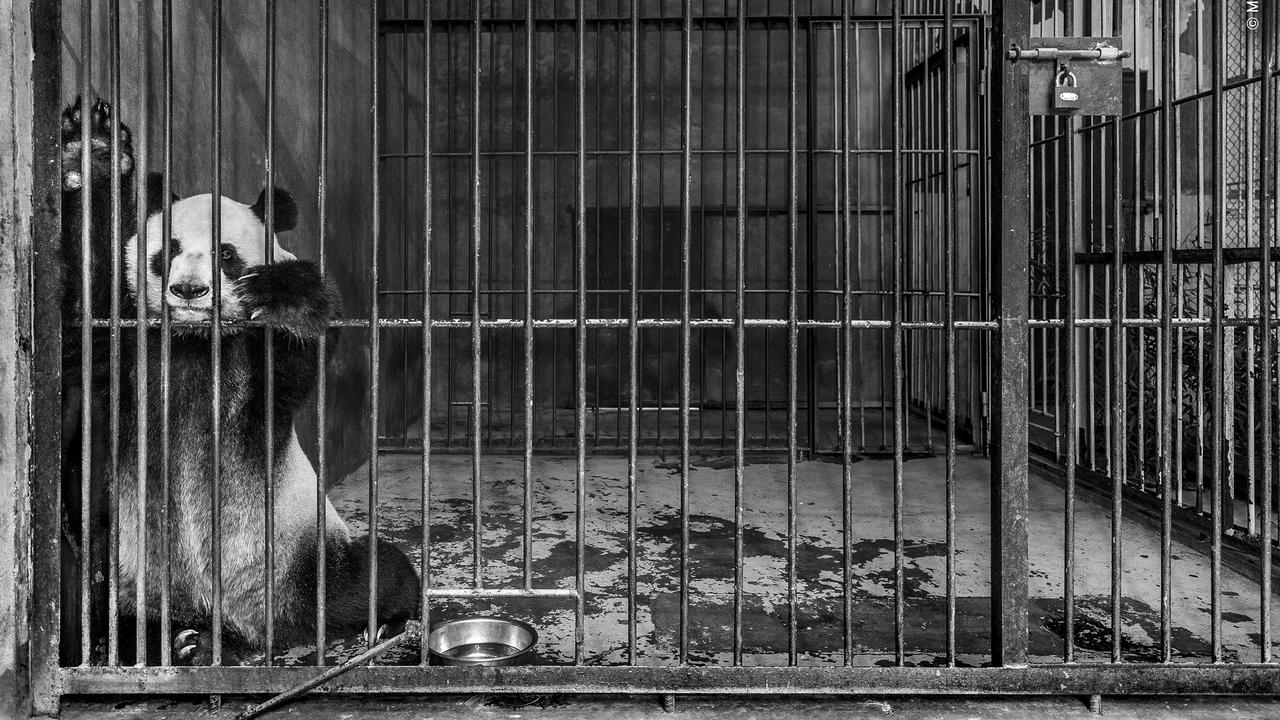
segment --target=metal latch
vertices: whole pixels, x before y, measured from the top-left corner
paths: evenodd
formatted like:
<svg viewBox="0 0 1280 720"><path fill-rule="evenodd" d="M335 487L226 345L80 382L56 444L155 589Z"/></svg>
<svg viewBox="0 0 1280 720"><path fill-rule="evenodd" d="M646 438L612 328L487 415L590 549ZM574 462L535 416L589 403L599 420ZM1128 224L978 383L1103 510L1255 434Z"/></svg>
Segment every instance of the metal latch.
<svg viewBox="0 0 1280 720"><path fill-rule="evenodd" d="M1007 57L1012 63L1020 60L1039 61L1095 61L1108 62L1130 57L1130 52L1114 46L1106 42L1097 42L1091 48L1083 49L1076 49L1060 47L1040 47L1032 49L1023 49L1013 43L1007 53Z"/></svg>
<svg viewBox="0 0 1280 720"><path fill-rule="evenodd" d="M1029 113L1033 115L1050 115L1073 114L1092 116L1121 114L1123 106L1123 60L1132 54L1123 48L1120 37L1076 37L1072 38L1030 38L1027 50L1014 44L1008 49L1007 58L1018 70L1012 71L1027 77Z"/></svg>

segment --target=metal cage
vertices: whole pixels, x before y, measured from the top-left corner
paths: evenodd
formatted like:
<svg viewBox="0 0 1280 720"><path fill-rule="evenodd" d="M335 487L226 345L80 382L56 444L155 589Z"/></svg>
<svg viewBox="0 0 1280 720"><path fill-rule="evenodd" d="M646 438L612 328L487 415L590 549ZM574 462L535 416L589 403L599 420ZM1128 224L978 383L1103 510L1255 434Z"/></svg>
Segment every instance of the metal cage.
<svg viewBox="0 0 1280 720"><path fill-rule="evenodd" d="M83 482L79 517L63 516L63 468L101 474L90 449L60 447L63 373L118 383L121 345L171 333L169 317L122 317L115 302L63 322L57 112L74 96L104 95L134 125L134 166L166 170L165 192L240 194L287 179L300 189L302 254L316 259L345 295L341 350L297 427L326 490L363 526L413 548L422 578L422 621L476 609L557 618L557 648L545 665L503 668L431 667L424 646L390 663L360 667L322 686L327 692L765 693L1280 693L1271 635L1276 393L1272 264L1277 179L1276 8L1195 0L903 0L542 2L196 3L34 2L36 181L54 209L35 227L34 324L33 692L46 711L67 694L281 692L332 663L320 599L316 652L302 660L270 642L257 665L191 667L147 666L145 632L136 657L121 657L117 625L120 554L145 551L147 539L118 536L114 491L96 499ZM1039 38L1116 37L1127 51L1120 115L1030 117L1029 61L1009 62L1007 52ZM94 537L98 512L107 528L101 565L61 540L69 527ZM82 432L116 441L119 407L113 383L108 427L93 426L86 392ZM89 631L91 613L111 616L103 648ZM63 346L103 347L64 368Z"/></svg>

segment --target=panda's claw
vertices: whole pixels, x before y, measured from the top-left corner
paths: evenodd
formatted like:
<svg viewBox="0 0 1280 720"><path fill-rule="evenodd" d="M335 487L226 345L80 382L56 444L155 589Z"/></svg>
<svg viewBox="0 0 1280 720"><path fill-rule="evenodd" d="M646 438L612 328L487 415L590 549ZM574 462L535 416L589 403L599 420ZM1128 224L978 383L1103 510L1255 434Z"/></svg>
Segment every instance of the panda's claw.
<svg viewBox="0 0 1280 720"><path fill-rule="evenodd" d="M385 640L387 635L388 629L388 625L384 624L378 628L376 639L377 642L381 642Z"/></svg>

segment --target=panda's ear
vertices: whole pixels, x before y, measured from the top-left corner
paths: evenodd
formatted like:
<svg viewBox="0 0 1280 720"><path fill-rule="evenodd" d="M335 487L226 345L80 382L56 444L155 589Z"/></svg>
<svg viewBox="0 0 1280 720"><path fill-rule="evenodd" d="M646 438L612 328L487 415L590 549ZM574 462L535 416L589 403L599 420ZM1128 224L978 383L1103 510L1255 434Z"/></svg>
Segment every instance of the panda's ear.
<svg viewBox="0 0 1280 720"><path fill-rule="evenodd" d="M146 188L146 209L148 216L162 212L165 204L164 195L164 179L162 173L150 171L147 175ZM180 198L175 194L171 194L170 202L176 202Z"/></svg>
<svg viewBox="0 0 1280 720"><path fill-rule="evenodd" d="M296 226L298 213L297 207L293 197L289 192L278 187L271 188L273 209L274 232L281 232L291 230ZM267 189L263 189L255 203L251 206L251 210L261 223L266 223Z"/></svg>

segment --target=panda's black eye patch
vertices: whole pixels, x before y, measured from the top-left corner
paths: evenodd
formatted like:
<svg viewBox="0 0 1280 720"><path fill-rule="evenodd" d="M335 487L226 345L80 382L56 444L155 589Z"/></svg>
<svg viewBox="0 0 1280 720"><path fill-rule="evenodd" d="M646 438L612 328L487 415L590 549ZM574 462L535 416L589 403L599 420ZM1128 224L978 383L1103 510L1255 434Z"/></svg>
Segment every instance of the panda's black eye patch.
<svg viewBox="0 0 1280 720"><path fill-rule="evenodd" d="M164 279L168 265L163 258L163 248L151 255L150 268L153 274ZM180 241L176 238L171 238L169 242L169 262L182 252L182 246Z"/></svg>
<svg viewBox="0 0 1280 720"><path fill-rule="evenodd" d="M244 272L246 267L246 263L240 255L234 245L223 243L220 248L220 265L222 273L232 280L239 278Z"/></svg>

